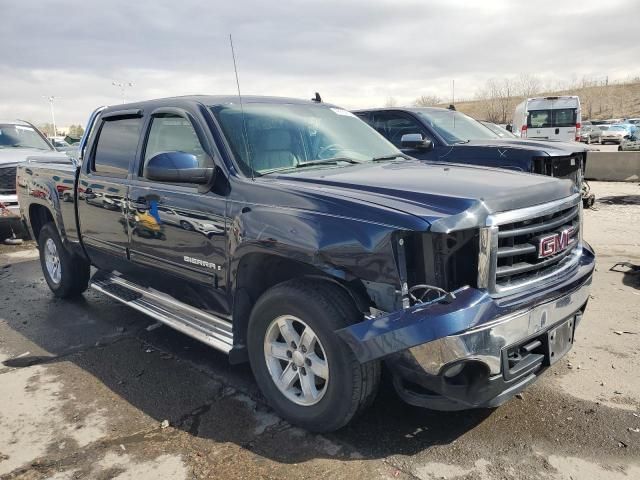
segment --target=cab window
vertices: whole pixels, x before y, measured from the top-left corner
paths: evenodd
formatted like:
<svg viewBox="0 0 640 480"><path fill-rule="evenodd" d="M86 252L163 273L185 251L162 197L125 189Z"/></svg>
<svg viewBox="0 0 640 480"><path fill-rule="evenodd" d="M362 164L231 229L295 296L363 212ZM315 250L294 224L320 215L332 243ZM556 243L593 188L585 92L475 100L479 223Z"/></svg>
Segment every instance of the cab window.
<svg viewBox="0 0 640 480"><path fill-rule="evenodd" d="M146 145L144 157L143 168L152 157L160 153L176 151L193 154L198 158L199 164L203 167L212 166L207 164L209 161L193 126L189 120L181 116L174 114L162 114L153 117Z"/></svg>
<svg viewBox="0 0 640 480"><path fill-rule="evenodd" d="M142 118L136 117L130 117L126 118L105 119L100 130L93 160L93 171L98 174L115 177L126 178L128 173L129 167L135 158L142 124Z"/></svg>
<svg viewBox="0 0 640 480"><path fill-rule="evenodd" d="M401 149L401 140L403 135L408 134L421 134L423 138L431 140L430 136L426 135L424 128L414 119L406 115L388 112L389 113L378 113L374 115L374 120L372 126L395 146Z"/></svg>

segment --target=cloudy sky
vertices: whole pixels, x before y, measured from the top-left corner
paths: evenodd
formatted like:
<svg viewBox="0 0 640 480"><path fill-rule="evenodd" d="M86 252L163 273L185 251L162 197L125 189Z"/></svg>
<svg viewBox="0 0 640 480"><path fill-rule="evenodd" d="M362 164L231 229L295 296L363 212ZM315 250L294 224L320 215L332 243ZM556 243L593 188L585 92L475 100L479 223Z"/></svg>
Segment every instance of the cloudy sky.
<svg viewBox="0 0 640 480"><path fill-rule="evenodd" d="M243 93L309 98L317 90L328 101L348 107L381 106L390 97L407 104L422 94L434 94L449 99L454 78L457 98L472 98L489 78L534 74L547 84L585 77L617 79L640 75L640 45L637 34L640 21L640 0L539 0L527 2L510 0L250 0L218 1L172 0L24 0L16 1L0 0L0 46L0 118L26 118L39 123L50 120L49 104L42 96L55 95L57 124L83 123L95 105L120 103L120 92L112 81L134 82L125 95L131 100L197 93L223 94L236 92L228 36L233 35Z"/></svg>

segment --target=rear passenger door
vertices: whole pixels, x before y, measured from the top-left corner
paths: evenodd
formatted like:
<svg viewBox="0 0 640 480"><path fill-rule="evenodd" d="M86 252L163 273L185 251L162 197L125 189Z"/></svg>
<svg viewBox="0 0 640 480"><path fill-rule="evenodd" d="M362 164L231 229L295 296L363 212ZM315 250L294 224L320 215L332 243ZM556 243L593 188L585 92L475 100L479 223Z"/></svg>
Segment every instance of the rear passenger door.
<svg viewBox="0 0 640 480"><path fill-rule="evenodd" d="M85 154L87 158L80 173L78 187L78 208L79 226L82 240L94 264L100 269L126 271L128 264L129 221L126 201L130 182L128 178L130 167L134 164L139 146L143 120L139 111L111 112L102 117L96 131L95 138Z"/></svg>
<svg viewBox="0 0 640 480"><path fill-rule="evenodd" d="M145 141L142 147L141 160L134 174L129 195L129 207L131 212L130 255L138 276L137 283L145 284L170 295L187 304L218 314L226 314L228 310L225 293L226 249L225 196L214 191L204 192L195 185L153 181L146 178L145 165L154 155L164 152L179 151L194 154L202 167L213 167L213 145L206 135L206 130L193 112L175 108L162 108L153 112L147 124Z"/></svg>

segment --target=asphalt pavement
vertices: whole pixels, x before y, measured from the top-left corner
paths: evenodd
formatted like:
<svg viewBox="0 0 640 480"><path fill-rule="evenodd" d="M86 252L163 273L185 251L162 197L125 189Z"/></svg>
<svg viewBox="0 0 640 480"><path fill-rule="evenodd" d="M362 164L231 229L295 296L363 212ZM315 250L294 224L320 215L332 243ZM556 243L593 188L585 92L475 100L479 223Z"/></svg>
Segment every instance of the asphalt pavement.
<svg viewBox="0 0 640 480"><path fill-rule="evenodd" d="M372 478L449 479L640 479L640 301L640 280L637 275L608 270L617 261L640 263L640 185L591 182L598 200L593 210L585 211L585 237L598 252L598 265L587 312L579 328L574 349L522 395L497 409L447 413L415 408L401 402L386 382L373 406L351 425L331 435L314 435L294 427L279 419L263 401L247 365L229 366L225 356L91 290L77 301L56 300L45 285L33 244L0 247L0 479L107 479L278 478L368 479Z"/></svg>

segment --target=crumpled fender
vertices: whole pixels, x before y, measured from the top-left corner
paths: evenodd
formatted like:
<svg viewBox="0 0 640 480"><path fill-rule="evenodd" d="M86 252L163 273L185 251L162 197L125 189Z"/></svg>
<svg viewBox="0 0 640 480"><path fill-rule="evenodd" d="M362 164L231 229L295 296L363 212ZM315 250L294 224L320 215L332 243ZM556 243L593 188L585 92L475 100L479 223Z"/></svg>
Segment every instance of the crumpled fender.
<svg viewBox="0 0 640 480"><path fill-rule="evenodd" d="M459 333L493 319L498 313L494 300L485 292L475 289L466 287L454 292L456 298L448 303L441 302L419 305L361 322L334 332L351 347L358 360L362 363L381 358L400 351L441 338Z"/></svg>

